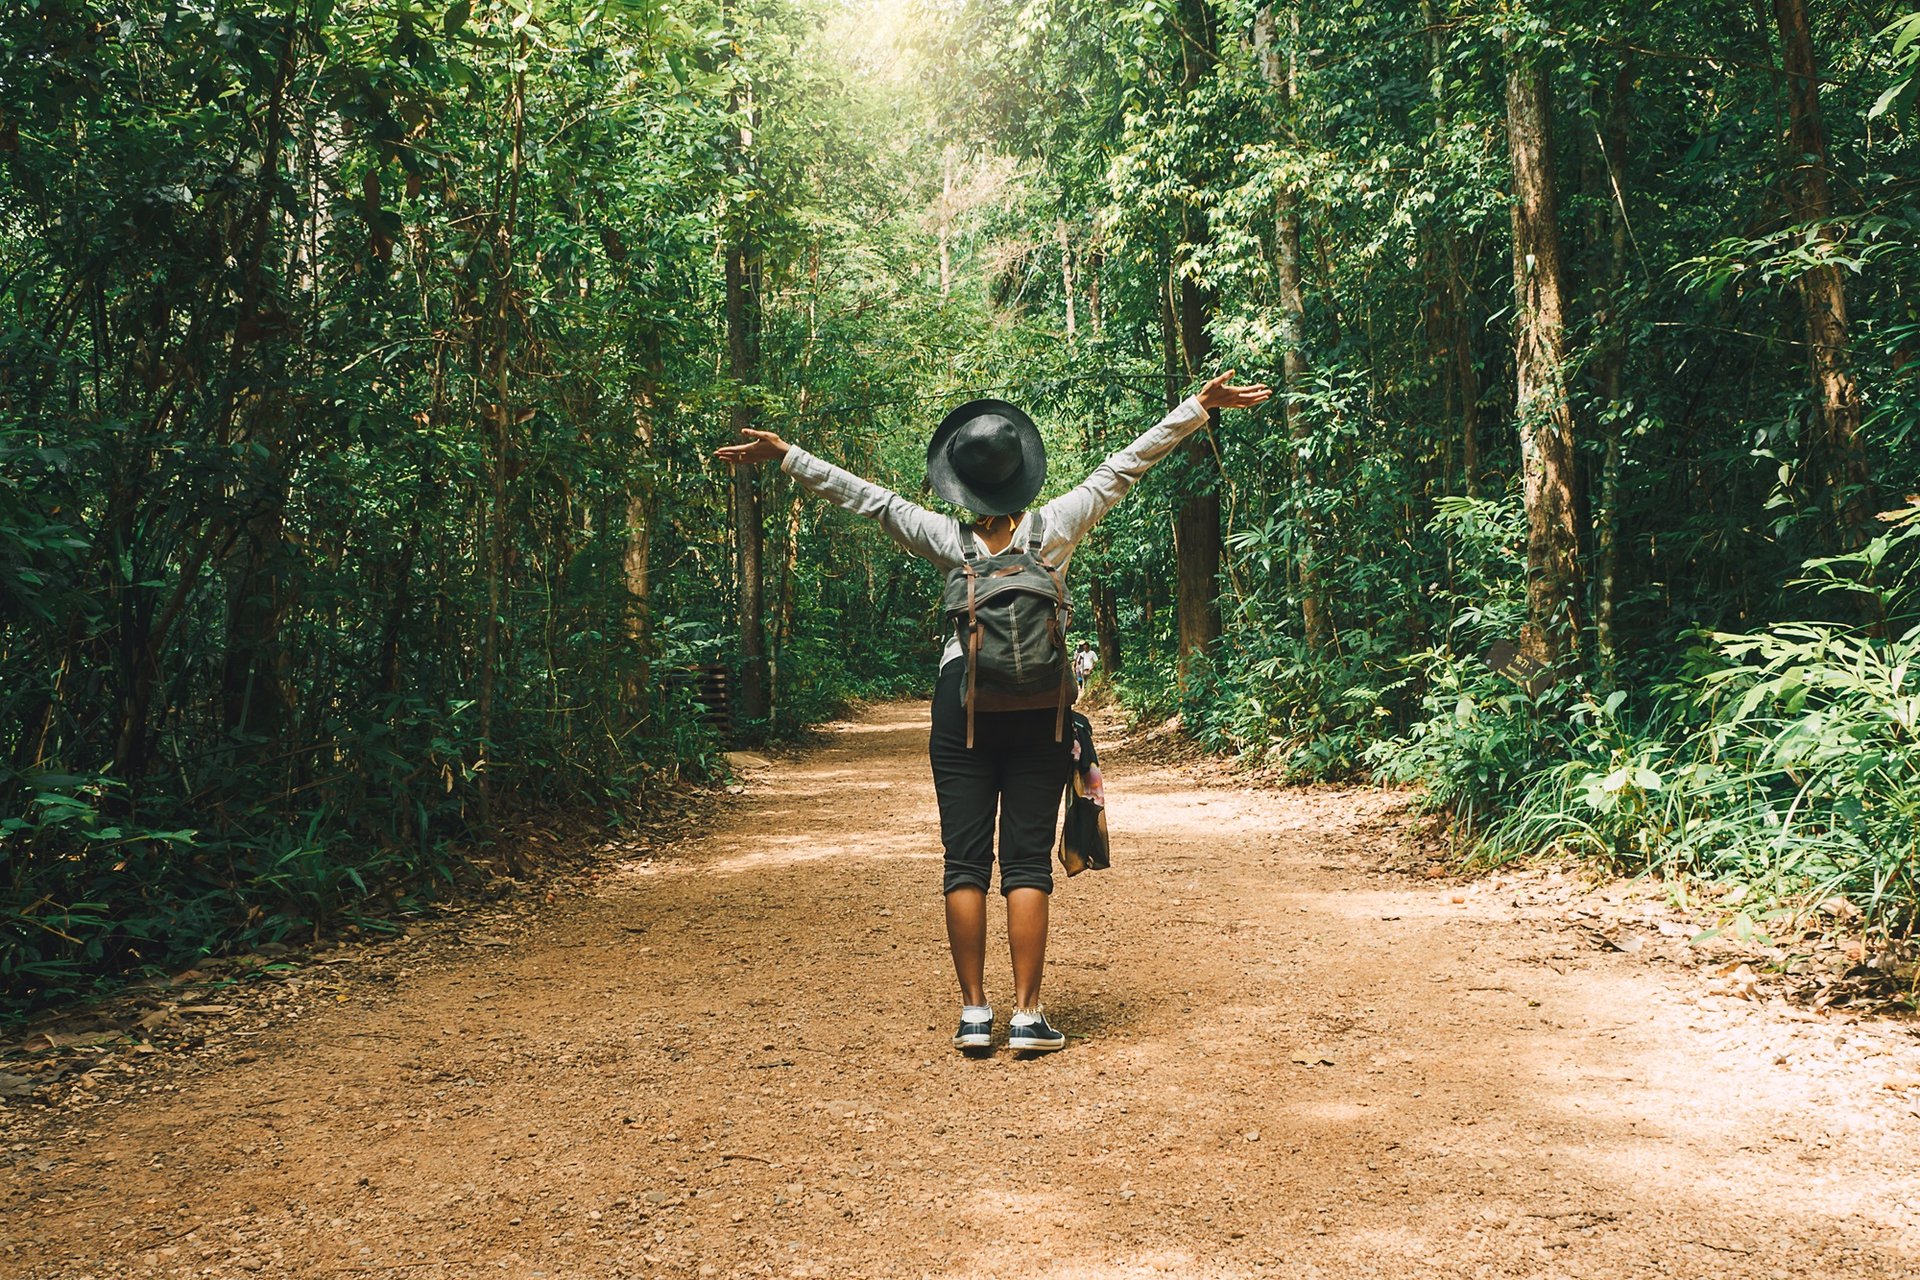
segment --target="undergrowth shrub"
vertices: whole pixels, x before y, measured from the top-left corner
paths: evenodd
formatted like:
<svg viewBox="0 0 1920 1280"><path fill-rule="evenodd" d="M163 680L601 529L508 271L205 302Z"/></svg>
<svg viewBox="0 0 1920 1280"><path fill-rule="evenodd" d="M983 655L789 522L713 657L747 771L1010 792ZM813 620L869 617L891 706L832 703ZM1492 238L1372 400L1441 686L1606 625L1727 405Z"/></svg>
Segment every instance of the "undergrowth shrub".
<svg viewBox="0 0 1920 1280"><path fill-rule="evenodd" d="M1520 797L1530 777L1547 762L1563 755L1582 731L1582 705L1576 686L1558 685L1536 697L1510 679L1485 667L1479 658L1436 649L1409 660L1422 681L1421 716L1404 734L1374 743L1365 755L1379 781L1423 787L1428 805L1451 812L1467 831L1474 831Z"/></svg>
<svg viewBox="0 0 1920 1280"><path fill-rule="evenodd" d="M1768 899L1848 897L1883 924L1909 926L1920 895L1920 736L1920 626L1889 640L1861 635L1835 623L1783 623L1754 634L1707 636L1693 663L1699 693L1671 685L1641 725L1629 726L1616 715L1620 694L1608 699L1575 756L1532 775L1513 810L1487 831L1483 856L1496 861L1551 847L1602 859L1625 870L1703 877L1745 886Z"/></svg>
<svg viewBox="0 0 1920 1280"><path fill-rule="evenodd" d="M1428 806L1451 813L1481 861L1498 863L1549 849L1599 861L1622 872L1704 878L1738 887L1736 896L1761 904L1844 895L1888 927L1911 927L1920 895L1920 625L1915 625L1920 509L1891 518L1893 528L1858 553L1809 561L1801 583L1875 622L1785 621L1755 631L1698 633L1671 679L1633 697L1621 689L1601 696L1576 675L1534 695L1478 658L1499 637L1517 634L1525 617L1518 508L1511 503L1457 499L1444 502L1434 525L1455 548L1446 643L1405 660L1419 687L1420 715L1404 731L1373 743L1365 753L1379 780L1421 786Z"/></svg>
<svg viewBox="0 0 1920 1280"><path fill-rule="evenodd" d="M1549 847L1603 860L1624 870L1704 877L1738 886L1743 897L1767 901L1844 895L1887 928L1912 928L1920 891L1920 625L1913 625L1914 554L1920 522L1907 515L1892 532L1858 554L1809 562L1811 586L1858 597L1862 581L1875 582L1873 613L1888 621L1874 626L1818 621L1783 622L1749 633L1699 635L1678 681L1655 689L1644 712L1628 717L1622 692L1586 706L1570 755L1529 775L1510 811L1488 830L1480 854L1495 862Z"/></svg>
<svg viewBox="0 0 1920 1280"><path fill-rule="evenodd" d="M459 706L439 715L396 706L390 720L350 719L338 726L337 774L302 792L310 802L302 807L235 800L268 792L273 760L235 761L221 776L221 790L185 796L151 793L135 801L125 783L107 776L0 769L0 790L23 799L0 814L0 1002L14 1014L86 994L125 971L186 966L204 957L288 939L310 938L347 923L380 930L396 915L414 911L470 873L470 848L485 837L472 814L478 744ZM544 797L558 804L598 803L617 812L653 787L683 776L703 777L720 745L684 689L663 689L625 746L633 754L590 795L576 788ZM517 801L521 809L539 806L543 796L531 791Z"/></svg>
<svg viewBox="0 0 1920 1280"><path fill-rule="evenodd" d="M1184 691L1175 685L1168 692L1186 730L1207 750L1231 753L1258 765L1280 769L1291 778L1320 779L1350 776L1363 768L1366 750L1391 721L1394 705L1411 683L1391 660L1391 645L1369 631L1357 629L1340 635L1340 652L1316 656L1297 638L1283 633L1261 638L1263 642L1216 661L1194 664Z"/></svg>
<svg viewBox="0 0 1920 1280"><path fill-rule="evenodd" d="M1380 781L1423 786L1429 805L1449 811L1471 832L1499 813L1522 794L1527 778L1549 761L1562 758L1583 732L1585 711L1580 684L1563 681L1535 695L1513 679L1488 667L1485 656L1497 642L1519 636L1527 618L1524 554L1525 515L1516 493L1497 499L1443 498L1429 527L1448 547L1447 577L1430 593L1444 621L1441 643L1403 659L1420 692L1418 717L1400 733L1373 743L1364 756Z"/></svg>

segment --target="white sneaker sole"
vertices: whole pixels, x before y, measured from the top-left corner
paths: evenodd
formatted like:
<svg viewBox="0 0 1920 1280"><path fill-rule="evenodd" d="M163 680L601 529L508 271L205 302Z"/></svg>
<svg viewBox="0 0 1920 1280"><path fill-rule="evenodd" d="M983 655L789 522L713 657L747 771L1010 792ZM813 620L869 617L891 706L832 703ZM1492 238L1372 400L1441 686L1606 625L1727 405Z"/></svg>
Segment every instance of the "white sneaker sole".
<svg viewBox="0 0 1920 1280"><path fill-rule="evenodd" d="M1013 1051L1036 1052L1049 1052L1064 1048L1067 1042L1065 1036L1055 1040L1035 1040L1010 1037L1008 1041L1008 1048Z"/></svg>
<svg viewBox="0 0 1920 1280"><path fill-rule="evenodd" d="M953 1043L956 1048L965 1049L978 1049L991 1047L991 1033L958 1036L953 1037Z"/></svg>

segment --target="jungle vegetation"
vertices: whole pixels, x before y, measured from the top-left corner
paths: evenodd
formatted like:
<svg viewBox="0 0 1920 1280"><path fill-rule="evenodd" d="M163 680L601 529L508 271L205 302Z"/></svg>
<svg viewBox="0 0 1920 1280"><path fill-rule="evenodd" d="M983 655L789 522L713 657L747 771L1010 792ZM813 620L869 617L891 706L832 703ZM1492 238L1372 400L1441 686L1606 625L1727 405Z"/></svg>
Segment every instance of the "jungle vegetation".
<svg viewBox="0 0 1920 1280"><path fill-rule="evenodd" d="M1920 902L1920 273L1919 14L1890 4L1378 0L15 0L0 16L0 994L17 1005L80 994L105 975L390 917L460 881L468 857L531 815L567 811L618 824L714 765L721 742L693 698L692 668L724 666L741 741L791 733L859 697L926 691L939 638L935 583L867 527L800 497L779 472L723 474L710 451L755 422L919 499L925 432L959 398L994 393L1026 403L1049 430L1058 487L1225 367L1285 388L1269 406L1199 435L1106 521L1075 562L1079 609L1108 682L1136 716L1173 716L1202 744L1294 776L1417 782L1477 858L1561 850L1704 885L1748 928L1838 894L1898 934Z"/></svg>

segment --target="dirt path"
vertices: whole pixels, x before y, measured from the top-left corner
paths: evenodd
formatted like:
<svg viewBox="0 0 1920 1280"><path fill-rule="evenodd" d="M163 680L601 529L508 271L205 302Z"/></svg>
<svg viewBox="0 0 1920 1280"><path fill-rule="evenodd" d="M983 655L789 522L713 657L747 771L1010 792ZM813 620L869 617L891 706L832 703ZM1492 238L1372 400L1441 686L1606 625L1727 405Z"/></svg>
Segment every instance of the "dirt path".
<svg viewBox="0 0 1920 1280"><path fill-rule="evenodd" d="M827 744L754 779L719 828L660 860L617 864L586 897L553 905L519 936L439 948L256 1041L253 1053L152 1095L49 1123L40 1139L12 1144L0 1204L0 1276L74 1280L127 1276L627 1277L749 1275L859 1277L1401 1276L1920 1277L1920 1120L1897 1086L1916 1066L1896 1038L1698 995L1696 978L1580 945L1575 929L1529 920L1486 888L1465 892L1376 870L1399 837L1385 798L1365 792L1258 793L1201 786L1176 769L1115 758L1109 781L1119 868L1062 885L1047 1007L1075 1042L1052 1058L965 1060L946 1047L954 1006L939 922L935 829L924 765L924 705L899 703L837 728ZM997 924L988 980L1005 1016L1008 984Z"/></svg>

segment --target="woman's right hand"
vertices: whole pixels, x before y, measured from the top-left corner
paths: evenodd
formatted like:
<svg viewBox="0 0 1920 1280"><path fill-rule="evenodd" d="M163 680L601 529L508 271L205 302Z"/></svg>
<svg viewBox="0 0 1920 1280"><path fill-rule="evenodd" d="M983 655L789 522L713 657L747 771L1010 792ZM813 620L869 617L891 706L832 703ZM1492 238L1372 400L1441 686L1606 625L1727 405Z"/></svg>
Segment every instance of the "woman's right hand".
<svg viewBox="0 0 1920 1280"><path fill-rule="evenodd" d="M1273 394L1266 384L1230 385L1228 381L1237 371L1230 369L1206 383L1196 396L1202 408L1209 410L1253 407L1267 400Z"/></svg>
<svg viewBox="0 0 1920 1280"><path fill-rule="evenodd" d="M775 461L783 459L791 446L776 433L744 427L740 433L749 442L721 447L715 451L715 456L725 462L736 465L746 465L763 461Z"/></svg>

